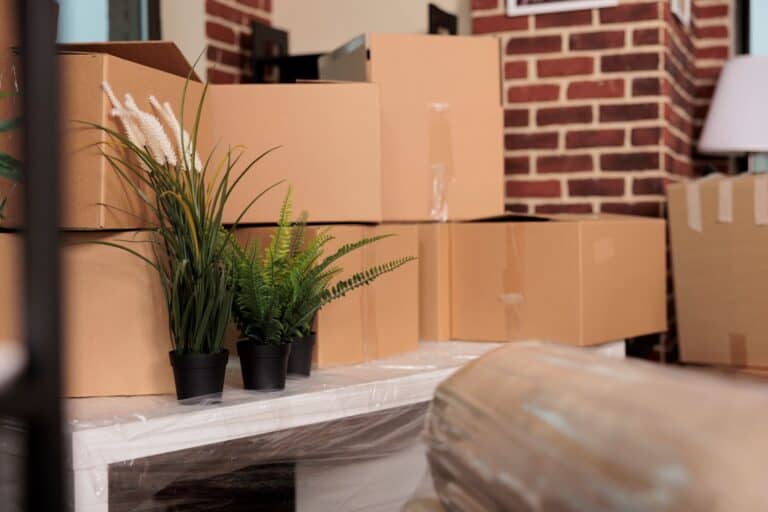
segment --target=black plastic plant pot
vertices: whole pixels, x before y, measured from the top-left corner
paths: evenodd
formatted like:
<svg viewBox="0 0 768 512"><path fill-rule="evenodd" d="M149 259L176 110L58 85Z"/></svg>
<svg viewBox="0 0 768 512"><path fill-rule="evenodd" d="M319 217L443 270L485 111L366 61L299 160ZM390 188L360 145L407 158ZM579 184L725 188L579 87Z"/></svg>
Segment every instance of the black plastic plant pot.
<svg viewBox="0 0 768 512"><path fill-rule="evenodd" d="M197 404L210 401L215 402L220 401L225 375L229 352L225 348L218 353L210 354L179 354L175 351L169 352L170 361L173 368L176 390L178 400L185 404Z"/></svg>
<svg viewBox="0 0 768 512"><path fill-rule="evenodd" d="M237 342L237 350L240 360L244 389L267 391L284 389L286 378L288 359L291 348L290 344L273 345L269 344L261 344L249 339L245 339Z"/></svg>
<svg viewBox="0 0 768 512"><path fill-rule="evenodd" d="M295 340L291 344L291 348L288 363L288 369L287 373L291 375L310 376L312 367L313 353L316 342L316 333L311 333L303 337Z"/></svg>

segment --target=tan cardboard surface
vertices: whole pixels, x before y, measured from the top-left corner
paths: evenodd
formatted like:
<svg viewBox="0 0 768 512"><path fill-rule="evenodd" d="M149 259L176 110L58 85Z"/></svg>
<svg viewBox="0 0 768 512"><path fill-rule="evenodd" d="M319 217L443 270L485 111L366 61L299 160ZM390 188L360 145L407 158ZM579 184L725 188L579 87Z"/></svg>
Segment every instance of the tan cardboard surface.
<svg viewBox="0 0 768 512"><path fill-rule="evenodd" d="M768 299L768 226L756 225L754 220L755 176L728 178L732 183L733 222L729 223L718 222L718 180L706 181L698 183L701 205L701 232L693 231L688 224L686 185L673 185L668 188L670 230L677 325L680 348L680 358L685 362L768 368L768 332L765 327Z"/></svg>
<svg viewBox="0 0 768 512"><path fill-rule="evenodd" d="M163 293L155 270L135 256L115 248L82 243L88 241L132 241L131 247L147 257L153 257L146 234L141 232L118 233L84 233L67 235L62 251L63 281L62 311L64 320L64 394L71 397L159 394L174 393L172 373L168 358L171 345ZM20 250L21 239L16 235L0 233L0 271L3 275L2 304L0 311L0 339L21 339L21 318L18 290L19 267L12 263Z"/></svg>
<svg viewBox="0 0 768 512"><path fill-rule="evenodd" d="M61 182L64 194L62 227L66 229L135 229L150 226L151 219L134 192L126 185L101 156L100 151L109 139L105 132L78 123L83 121L98 124L122 133L119 122L109 114L112 107L101 88L101 82L107 81L121 101L126 93L132 94L141 109L152 111L147 98L153 94L162 102L169 101L177 114L181 113L181 95L185 82L184 78L106 54L96 53L60 54L58 58L62 91L61 110ZM1 190L9 196L4 226L18 226L22 223L20 208L22 191L20 186L11 187L5 182ZM185 108L185 125L191 126L203 85L194 82L189 85ZM138 46L137 55L172 55L178 51L172 44ZM208 136L204 132L200 140L203 147L210 146Z"/></svg>
<svg viewBox="0 0 768 512"><path fill-rule="evenodd" d="M359 363L372 359L417 349L418 340L418 268L414 261L395 272L383 276L371 285L354 291L323 308L317 318L317 343L315 351L315 365L319 368ZM415 226L368 226L358 225L331 225L331 232L336 239L327 244L326 254L330 254L343 244L384 233L393 233L397 235L346 255L338 264L345 270L339 278L344 278L369 266L402 256L414 255L417 250L417 235ZM257 237L266 244L274 228L262 227L258 228L240 228L235 232L242 244ZM328 226L309 226L308 237L312 237Z"/></svg>
<svg viewBox="0 0 768 512"><path fill-rule="evenodd" d="M321 62L321 79L355 79L366 65L368 80L379 85L381 91L382 137L383 216L385 221L433 221L430 213L433 203L433 164L442 163L446 166L448 217L457 221L503 214L503 125L500 95L499 44L496 38L374 33L366 36L370 59L365 61L365 53L358 48L349 52L338 51Z"/></svg>
<svg viewBox="0 0 768 512"><path fill-rule="evenodd" d="M224 85L211 87L207 101L208 123L213 140L233 146L242 145L246 147L244 162L275 146L281 146L257 164L255 169L241 183L231 197L229 206L225 212L225 222L233 222L244 205L255 195L277 181L284 180L292 185L295 210L309 210L314 222L375 222L381 219L380 133L378 88L370 84L284 84L280 85ZM260 199L243 219L242 223L272 223L284 197L284 187Z"/></svg>
<svg viewBox="0 0 768 512"><path fill-rule="evenodd" d="M591 345L666 330L666 320L664 223L660 220L617 216L593 217L554 216L543 222L499 222L457 223L452 226L451 318L453 339L504 341L524 339L541 339L577 345Z"/></svg>
<svg viewBox="0 0 768 512"><path fill-rule="evenodd" d="M418 224L419 236L419 311L420 339L434 341L451 339L450 299L451 293L451 264L450 225L443 223Z"/></svg>

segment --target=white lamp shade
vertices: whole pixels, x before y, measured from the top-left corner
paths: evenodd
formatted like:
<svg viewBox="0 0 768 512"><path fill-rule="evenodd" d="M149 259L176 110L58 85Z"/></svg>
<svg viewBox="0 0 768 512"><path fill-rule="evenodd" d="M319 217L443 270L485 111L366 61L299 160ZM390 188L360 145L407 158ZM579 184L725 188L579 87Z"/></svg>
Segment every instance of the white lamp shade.
<svg viewBox="0 0 768 512"><path fill-rule="evenodd" d="M724 154L768 152L768 56L739 56L728 61L722 70L704 126L699 143L699 150L703 153L720 153Z"/></svg>

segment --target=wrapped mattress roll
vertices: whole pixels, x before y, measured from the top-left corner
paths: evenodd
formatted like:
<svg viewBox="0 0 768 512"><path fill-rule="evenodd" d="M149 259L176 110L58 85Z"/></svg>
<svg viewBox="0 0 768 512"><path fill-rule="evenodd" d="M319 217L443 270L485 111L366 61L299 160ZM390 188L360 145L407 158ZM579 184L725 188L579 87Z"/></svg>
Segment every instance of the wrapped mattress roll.
<svg viewBox="0 0 768 512"><path fill-rule="evenodd" d="M752 380L736 379L638 361L616 360L571 347L526 342L507 345L468 365L439 386L427 422L426 435L430 465L437 493L447 511L639 511L745 511L768 510L768 386Z"/></svg>

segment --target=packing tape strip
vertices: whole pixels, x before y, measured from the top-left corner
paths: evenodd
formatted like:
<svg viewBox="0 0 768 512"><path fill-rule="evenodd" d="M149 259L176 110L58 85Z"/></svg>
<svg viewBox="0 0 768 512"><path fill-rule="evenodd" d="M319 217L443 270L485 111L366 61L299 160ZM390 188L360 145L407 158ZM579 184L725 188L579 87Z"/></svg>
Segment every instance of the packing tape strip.
<svg viewBox="0 0 768 512"><path fill-rule="evenodd" d="M754 220L756 225L768 225L768 176L764 175L755 176L754 183Z"/></svg>
<svg viewBox="0 0 768 512"><path fill-rule="evenodd" d="M734 366L747 366L747 362L748 358L746 336L742 334L729 333L730 364Z"/></svg>
<svg viewBox="0 0 768 512"><path fill-rule="evenodd" d="M686 184L685 188L686 192L687 214L688 224L689 228L694 231L699 232L703 232L702 223L702 216L701 207L700 188L698 182L691 182Z"/></svg>
<svg viewBox="0 0 768 512"><path fill-rule="evenodd" d="M723 223L733 223L733 184L731 180L727 179L723 179L718 184L718 222Z"/></svg>
<svg viewBox="0 0 768 512"><path fill-rule="evenodd" d="M378 358L378 338L376 296L375 287L370 285L356 291L362 294L363 332L363 350L364 360L369 361ZM376 253L375 248L376 244L370 244L364 248L363 269L374 267L376 260ZM368 238L375 235L368 231L373 229L366 227L363 236Z"/></svg>
<svg viewBox="0 0 768 512"><path fill-rule="evenodd" d="M506 266L502 271L501 278L504 292L499 297L500 302L504 305L505 337L506 341L513 341L520 338L521 332L521 322L524 304L524 297L522 293L522 274L524 270L525 261L522 249L518 244L518 240L515 235L516 226L509 224L505 230L506 244Z"/></svg>

